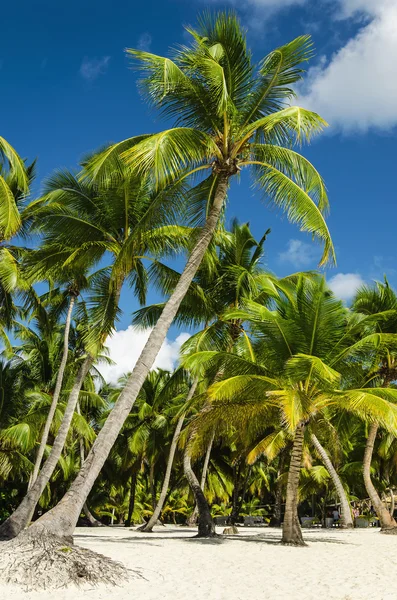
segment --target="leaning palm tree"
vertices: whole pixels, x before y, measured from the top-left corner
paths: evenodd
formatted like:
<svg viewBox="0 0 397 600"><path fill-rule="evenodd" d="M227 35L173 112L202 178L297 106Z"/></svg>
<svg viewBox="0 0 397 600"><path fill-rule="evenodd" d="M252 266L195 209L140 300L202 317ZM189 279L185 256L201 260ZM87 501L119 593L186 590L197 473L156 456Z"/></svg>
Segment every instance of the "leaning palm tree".
<svg viewBox="0 0 397 600"><path fill-rule="evenodd" d="M231 349L242 331L238 322L222 321L222 314L231 307L238 307L244 298L257 297L261 294L276 294L277 279L262 271L260 263L264 253L263 246L269 231L268 229L259 241L255 240L248 224L240 224L234 220L230 231L219 230L215 240L220 253L211 252L203 262L181 304L175 319L179 323L187 326L203 324L205 328L191 337L185 348L185 352L206 348ZM146 525L140 529L145 532L151 532L158 520L166 497L178 440L186 415L183 411L177 422L170 450L169 458L160 496L152 516ZM164 304L155 304L136 311L133 321L139 325L153 326L158 318ZM156 280L163 292L175 286L180 276L177 272L167 266L155 265L157 276ZM184 462L187 478L193 483L192 492L204 487L204 483L198 486L187 456ZM189 391L186 401L188 405L195 393L196 382ZM193 525L198 515L195 509L191 521ZM207 448L208 462L212 444L211 441ZM200 494L200 504L204 507L204 500Z"/></svg>
<svg viewBox="0 0 397 600"><path fill-rule="evenodd" d="M325 126L324 120L313 112L288 105L294 94L291 86L302 78L302 65L312 54L310 37L303 36L277 49L255 65L246 44L246 36L234 14L221 13L201 20L197 30L188 29L193 43L174 52L173 59L160 57L140 50L128 51L143 71L142 87L149 101L169 116L177 118L176 127L159 133L129 139L112 146L92 160L87 168L91 177L99 181L108 180L123 161L134 171L148 176L157 190L208 172L208 177L197 184L189 206L198 214L206 216L182 275L167 303L118 401L96 440L79 474L60 503L40 519L29 533L30 538L43 530L59 536L71 535L82 506L128 414L151 367L211 240L224 207L229 186L243 168L253 173L255 183L269 200L287 214L289 220L324 243L321 264L334 259L333 245L324 218L328 203L323 180L311 164L291 147L293 143L308 140Z"/></svg>
<svg viewBox="0 0 397 600"><path fill-rule="evenodd" d="M230 311L229 318L241 318L250 326L254 340L253 345L254 354L239 355L226 353L202 352L188 358L186 366L198 368L207 362L209 371L223 369L223 379L209 388L208 397L212 402L192 426L212 427L218 422L228 429L232 418L246 437L251 429L253 435L258 435L259 428L278 419L293 440L287 486L282 543L294 545L304 545L297 512L299 482L305 438L321 418L326 418L329 410L350 412L370 421L380 420L384 426L395 433L397 425L397 391L380 387L351 389L348 384L353 372L362 371L362 364L358 359L364 348L377 361L379 349L396 348L397 336L368 334L357 340L357 323L326 287L323 279L302 278L297 285L295 298L275 298L273 310L254 302L248 302L245 310ZM359 327L365 327L362 320Z"/></svg>
<svg viewBox="0 0 397 600"><path fill-rule="evenodd" d="M32 278L38 281L47 279L56 281L68 275L72 277L72 291L77 289L88 270L94 268L99 259L110 260L110 266L101 268L90 275L86 283L90 290L87 299L90 326L81 327L84 358L73 385L63 423L52 449L51 458L21 504L0 528L0 537L14 537L28 524L33 510L59 459L76 406L80 388L97 355L101 350L108 335L112 333L119 315L119 299L123 285L127 280L142 304L145 300L148 281L144 260L155 253L157 257L189 244L191 228L168 224L169 214L176 210L176 206L170 209L164 208L164 193L154 192L145 178L135 176L120 165L118 172L100 186L89 180L81 182L70 172L57 172L46 183L44 196L36 202L30 212L34 228L40 232L43 238L42 245L26 257L26 267ZM180 189L169 191L168 199L177 205L180 194ZM51 408L56 407L55 398Z"/></svg>
<svg viewBox="0 0 397 600"><path fill-rule="evenodd" d="M379 332L393 334L397 334L397 296L386 279L384 283L377 282L373 287L364 286L358 291L353 301L353 310L360 314L369 316L381 312L385 317L373 324L374 330ZM382 501L371 479L371 464L374 447L380 424L374 421L369 428L363 462L363 474L365 487L378 516L383 531L397 533L397 523ZM397 378L397 352L388 350L380 359L379 363L371 373L368 384L372 385L374 379L379 379L381 385L387 389Z"/></svg>

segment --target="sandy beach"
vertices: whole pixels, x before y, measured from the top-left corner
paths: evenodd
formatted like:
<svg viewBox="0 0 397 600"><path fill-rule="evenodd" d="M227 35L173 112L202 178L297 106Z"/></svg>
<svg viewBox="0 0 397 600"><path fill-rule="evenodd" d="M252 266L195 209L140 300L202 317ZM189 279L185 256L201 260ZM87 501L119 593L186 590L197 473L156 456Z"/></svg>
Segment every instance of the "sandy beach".
<svg viewBox="0 0 397 600"><path fill-rule="evenodd" d="M241 528L238 536L205 541L193 539L194 530L169 526L163 528L157 528L153 534L142 534L124 528L76 529L75 543L107 555L122 562L135 573L129 583L118 588L72 589L43 592L26 592L10 587L0 586L0 598L6 600L108 600L124 600L135 598L146 600L200 600L204 599L225 600L319 600L396 600L397 568L396 561L397 537L380 535L377 529L347 531L313 529L304 531L309 546L305 548L283 547L277 544L281 534L278 529Z"/></svg>

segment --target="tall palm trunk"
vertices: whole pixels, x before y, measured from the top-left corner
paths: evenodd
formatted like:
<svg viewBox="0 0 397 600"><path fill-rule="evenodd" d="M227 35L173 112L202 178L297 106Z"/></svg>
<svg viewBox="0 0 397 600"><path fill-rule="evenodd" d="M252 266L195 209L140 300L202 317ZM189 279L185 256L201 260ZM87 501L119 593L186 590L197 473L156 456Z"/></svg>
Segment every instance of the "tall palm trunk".
<svg viewBox="0 0 397 600"><path fill-rule="evenodd" d="M311 439L313 444L320 456L334 484L341 506L341 519L342 527L347 528L352 528L353 526L352 516L349 502L341 481L324 447L320 443L317 437L312 432Z"/></svg>
<svg viewBox="0 0 397 600"><path fill-rule="evenodd" d="M185 412L178 420L174 433L170 447L170 450L165 474L159 499L152 515L147 524L143 526L140 530L146 532L152 532L154 525L156 525L163 507L166 498L171 475L172 467L180 433L182 428L185 416Z"/></svg>
<svg viewBox="0 0 397 600"><path fill-rule="evenodd" d="M382 530L390 530L394 529L397 533L397 524L383 503L372 482L371 477L371 465L374 446L379 424L373 423L370 427L366 443L363 462L363 476L366 490L380 522Z"/></svg>
<svg viewBox="0 0 397 600"><path fill-rule="evenodd" d="M76 406L81 388L85 378L92 364L93 360L91 356L87 356L80 367L74 384L69 396L62 421L56 436L50 453L41 470L35 483L27 493L21 503L11 516L0 526L0 539L8 539L14 537L28 525L32 517L35 507L41 496L56 467L64 446Z"/></svg>
<svg viewBox="0 0 397 600"><path fill-rule="evenodd" d="M132 516L134 511L135 505L136 486L138 473L135 469L134 470L131 476L130 492L129 505L127 519L125 523L126 528L131 526Z"/></svg>
<svg viewBox="0 0 397 600"><path fill-rule="evenodd" d="M62 358L59 367L53 397L42 435L33 470L28 489L32 489L31 488L37 479L48 438L61 391L64 373L68 357L69 341L69 336L72 314L75 302L75 295L71 294L70 297L68 310L65 324L63 350Z"/></svg>
<svg viewBox="0 0 397 600"><path fill-rule="evenodd" d="M296 429L292 451L287 483L286 503L282 534L282 543L288 545L302 546L306 545L303 538L298 516L298 492L299 480L302 462L305 424L300 423Z"/></svg>
<svg viewBox="0 0 397 600"><path fill-rule="evenodd" d="M215 525L211 515L209 506L199 482L191 466L191 459L188 447L185 450L183 463L185 476L192 491L193 492L199 515L198 522L198 532L197 537L207 538L216 536L215 529Z"/></svg>
<svg viewBox="0 0 397 600"><path fill-rule="evenodd" d="M155 487L154 472L155 464L153 461L150 465L149 476L149 486L151 498L151 501L153 510L155 509L156 503L156 496Z"/></svg>
<svg viewBox="0 0 397 600"><path fill-rule="evenodd" d="M213 433L208 445L207 448L202 471L200 483L200 486L203 492L205 492L205 487L210 458L214 439L216 433ZM194 509L187 521L187 526L192 526L196 524L198 516L198 508L196 503Z"/></svg>
<svg viewBox="0 0 397 600"><path fill-rule="evenodd" d="M278 469L277 474L277 479L275 483L275 502L272 516L270 522L270 526L280 527L281 523L282 513L282 482L281 477L282 473L283 473L286 455L286 451L284 449L280 454Z"/></svg>
<svg viewBox="0 0 397 600"><path fill-rule="evenodd" d="M389 513L392 517L394 516L395 504L395 500L394 491L391 487L389 490L390 496L390 506Z"/></svg>
<svg viewBox="0 0 397 600"><path fill-rule="evenodd" d="M84 464L68 491L58 505L41 517L36 524L41 531L43 526L48 532L61 537L71 536L84 502L94 483L124 423L153 364L182 301L199 267L215 231L227 194L229 174L222 171L217 177L217 187L212 205L205 223L178 282L149 337L147 342L126 384L115 405L98 435Z"/></svg>

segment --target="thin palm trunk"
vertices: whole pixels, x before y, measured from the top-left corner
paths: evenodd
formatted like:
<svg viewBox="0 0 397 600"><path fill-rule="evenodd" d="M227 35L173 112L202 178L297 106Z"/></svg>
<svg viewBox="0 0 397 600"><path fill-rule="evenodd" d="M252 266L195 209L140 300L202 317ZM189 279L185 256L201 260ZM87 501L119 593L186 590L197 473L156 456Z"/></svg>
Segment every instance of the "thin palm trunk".
<svg viewBox="0 0 397 600"><path fill-rule="evenodd" d="M298 494L299 480L302 462L303 449L305 425L300 422L296 429L292 451L287 483L286 503L282 534L282 543L287 545L302 546L306 545L303 539L298 516Z"/></svg>
<svg viewBox="0 0 397 600"><path fill-rule="evenodd" d="M151 498L151 501L153 510L155 509L156 503L155 483L154 478L154 472L155 464L153 461L150 466L149 477L149 486Z"/></svg>
<svg viewBox="0 0 397 600"><path fill-rule="evenodd" d="M316 436L312 432L311 437L312 443L318 452L334 484L341 506L341 519L342 527L347 528L353 528L353 523L352 516L349 502L339 476L336 471L325 449L321 444Z"/></svg>
<svg viewBox="0 0 397 600"><path fill-rule="evenodd" d="M59 367L53 396L50 408L47 417L36 458L33 470L28 489L30 490L37 479L48 439L50 430L58 403L62 385L64 373L68 357L69 343L69 335L73 310L75 302L75 297L72 293L70 297L68 310L65 323L63 350L61 361Z"/></svg>
<svg viewBox="0 0 397 600"><path fill-rule="evenodd" d="M392 516L390 517L394 517L395 504L395 500L394 491L391 487L389 490L390 496L390 505L389 514Z"/></svg>
<svg viewBox="0 0 397 600"><path fill-rule="evenodd" d="M270 526L280 527L281 523L282 513L282 480L281 476L283 472L285 462L286 454L285 450L280 453L278 469L277 474L277 479L275 483L275 501L273 513L270 522Z"/></svg>
<svg viewBox="0 0 397 600"><path fill-rule="evenodd" d="M202 471L201 477L200 486L203 492L205 492L205 487L210 458L214 439L216 433L213 433L207 448ZM196 524L198 516L198 508L196 503L194 509L187 522L187 526L192 526Z"/></svg>
<svg viewBox="0 0 397 600"><path fill-rule="evenodd" d="M199 482L191 466L191 459L188 446L185 450L183 463L185 476L193 493L198 510L199 515L198 522L198 532L197 537L207 538L216 536L214 522L212 518L209 506Z"/></svg>
<svg viewBox="0 0 397 600"><path fill-rule="evenodd" d="M134 513L135 503L136 488L137 478L138 474L135 469L134 470L131 476L130 493L128 513L127 519L125 523L125 526L129 527L131 526L133 511Z"/></svg>
<svg viewBox="0 0 397 600"><path fill-rule="evenodd" d="M170 450L165 474L159 499L152 515L148 523L140 530L146 532L152 532L153 528L156 524L158 520L167 496L167 492L170 480L173 463L178 441L185 417L185 413L184 412L178 420L174 433L170 447Z"/></svg>
<svg viewBox="0 0 397 600"><path fill-rule="evenodd" d="M390 530L395 529L397 533L397 524L383 503L371 480L371 465L374 446L378 430L378 423L372 423L369 430L364 454L363 465L363 476L366 490L380 522L382 530Z"/></svg>
<svg viewBox="0 0 397 600"><path fill-rule="evenodd" d="M41 496L56 467L64 446L76 406L81 388L85 378L93 362L92 356L87 356L81 365L72 389L69 395L63 418L56 436L50 453L41 470L35 483L27 493L21 503L11 516L0 526L0 539L8 539L16 536L28 525L32 517L35 507Z"/></svg>
<svg viewBox="0 0 397 600"><path fill-rule="evenodd" d="M193 249L174 291L165 306L124 388L103 427L99 433L83 466L68 491L58 505L41 517L37 523L38 528L42 531L43 526L47 532L63 537L68 537L72 535L83 504L95 481L135 401L147 375L152 367L169 329L196 273L215 231L227 194L229 173L223 171L218 175L217 186L212 205L204 226Z"/></svg>

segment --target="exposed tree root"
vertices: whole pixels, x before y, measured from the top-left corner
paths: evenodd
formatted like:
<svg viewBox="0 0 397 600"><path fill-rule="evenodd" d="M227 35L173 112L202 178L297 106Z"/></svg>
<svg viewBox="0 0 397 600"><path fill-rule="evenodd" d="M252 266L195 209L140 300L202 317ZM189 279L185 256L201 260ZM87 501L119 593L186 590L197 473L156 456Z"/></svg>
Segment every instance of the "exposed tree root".
<svg viewBox="0 0 397 600"><path fill-rule="evenodd" d="M119 585L129 579L129 573L123 565L109 558L85 548L73 545L47 532L43 531L32 531L28 529L22 532L18 537L0 544L0 582L19 586L27 590L57 589L74 585L77 586L105 584L114 586Z"/></svg>
<svg viewBox="0 0 397 600"><path fill-rule="evenodd" d="M380 533L384 534L393 535L397 535L397 527L393 527L389 528L382 528L380 532Z"/></svg>
<svg viewBox="0 0 397 600"><path fill-rule="evenodd" d="M296 542L291 541L287 542L285 541L281 541L280 544L284 546L297 547L306 547L309 545L304 542L302 541L294 541Z"/></svg>
<svg viewBox="0 0 397 600"><path fill-rule="evenodd" d="M223 535L235 535L239 534L239 531L237 527L233 525L232 526L226 527L223 531Z"/></svg>

